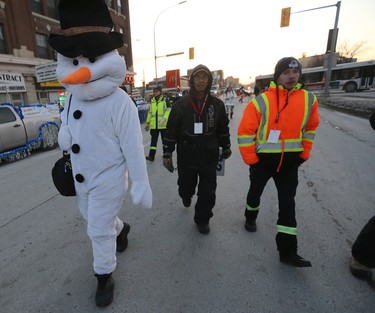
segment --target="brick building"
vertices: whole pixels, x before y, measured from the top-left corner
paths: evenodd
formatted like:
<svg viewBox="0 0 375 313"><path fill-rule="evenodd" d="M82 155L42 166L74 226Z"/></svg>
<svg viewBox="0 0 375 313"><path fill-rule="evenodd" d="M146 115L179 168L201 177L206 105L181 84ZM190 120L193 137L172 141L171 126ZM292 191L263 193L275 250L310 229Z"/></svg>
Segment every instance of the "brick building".
<svg viewBox="0 0 375 313"><path fill-rule="evenodd" d="M0 0L0 88L0 102L10 102L15 104L28 103L42 103L58 100L58 92L64 89L57 81L37 82L35 67L56 61L56 54L48 44L48 34L59 27L58 10L58 0ZM129 0L106 0L109 8L114 25L114 30L123 34L125 45L118 51L125 59L127 67L127 75L124 82L128 89L132 87L134 78L129 11Z"/></svg>

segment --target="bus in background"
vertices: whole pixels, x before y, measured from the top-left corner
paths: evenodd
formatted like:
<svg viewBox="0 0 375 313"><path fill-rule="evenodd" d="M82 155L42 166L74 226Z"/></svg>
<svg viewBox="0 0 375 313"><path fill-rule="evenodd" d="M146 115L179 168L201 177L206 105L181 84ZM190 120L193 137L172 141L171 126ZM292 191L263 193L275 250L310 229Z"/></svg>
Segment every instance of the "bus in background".
<svg viewBox="0 0 375 313"><path fill-rule="evenodd" d="M345 63L339 64L332 68L330 86L330 90L341 90L347 92L353 92L357 91L368 90L375 87L375 60L369 60L369 61ZM325 77L327 69L322 66L318 67L310 68L303 68L301 80L305 85L305 89L312 91L320 91L324 90L325 82ZM256 77L255 83L259 85L262 92L268 89L269 83L273 78L273 74L261 75Z"/></svg>

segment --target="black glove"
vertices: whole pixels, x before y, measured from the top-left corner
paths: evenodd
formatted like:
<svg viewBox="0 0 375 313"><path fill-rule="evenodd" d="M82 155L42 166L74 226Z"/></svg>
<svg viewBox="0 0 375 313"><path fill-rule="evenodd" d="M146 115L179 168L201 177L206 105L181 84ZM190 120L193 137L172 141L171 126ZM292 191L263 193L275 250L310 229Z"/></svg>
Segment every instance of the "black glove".
<svg viewBox="0 0 375 313"><path fill-rule="evenodd" d="M164 153L163 156L163 164L166 169L170 172L173 173L174 169L172 157L172 154L170 153Z"/></svg>
<svg viewBox="0 0 375 313"><path fill-rule="evenodd" d="M298 157L298 160L297 163L299 167L301 165L306 161L300 157Z"/></svg>
<svg viewBox="0 0 375 313"><path fill-rule="evenodd" d="M227 159L231 156L232 152L230 148L223 150L222 153L221 157L224 159Z"/></svg>

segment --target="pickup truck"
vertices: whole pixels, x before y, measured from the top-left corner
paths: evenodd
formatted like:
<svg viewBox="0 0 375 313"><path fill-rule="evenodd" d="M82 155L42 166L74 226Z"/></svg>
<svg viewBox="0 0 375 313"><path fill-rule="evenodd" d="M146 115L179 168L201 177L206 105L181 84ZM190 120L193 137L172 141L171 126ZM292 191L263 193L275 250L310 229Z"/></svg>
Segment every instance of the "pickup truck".
<svg viewBox="0 0 375 313"><path fill-rule="evenodd" d="M59 128L61 124L60 116L58 106L46 105L22 105L18 107L8 103L2 103L0 106L0 163L3 161L14 161L30 155L31 151L36 149L49 150L56 148L58 144L57 140Z"/></svg>

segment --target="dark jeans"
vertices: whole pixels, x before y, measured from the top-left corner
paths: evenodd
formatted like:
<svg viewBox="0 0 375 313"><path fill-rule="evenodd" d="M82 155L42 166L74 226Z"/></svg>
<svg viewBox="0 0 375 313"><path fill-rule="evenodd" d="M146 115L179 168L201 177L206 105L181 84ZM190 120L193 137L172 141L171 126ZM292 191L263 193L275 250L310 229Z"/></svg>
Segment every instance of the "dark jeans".
<svg viewBox="0 0 375 313"><path fill-rule="evenodd" d="M164 138L166 130L167 129L151 129L150 131L151 137L151 141L149 155L152 158L154 158L156 153L159 134L160 133L162 141L163 146L164 144Z"/></svg>
<svg viewBox="0 0 375 313"><path fill-rule="evenodd" d="M375 215L367 223L363 228L359 234L353 245L352 250L352 254L355 259L362 264L366 266L371 268L375 268Z"/></svg>
<svg viewBox="0 0 375 313"><path fill-rule="evenodd" d="M273 178L277 189L279 209L277 224L288 227L296 228L297 225L295 215L295 197L298 184L298 160L293 155L289 158L286 154L279 172L277 172L279 157L263 162L263 161L253 166L250 166L250 187L247 196L247 203L250 207L255 208L259 206L262 194L266 185L270 178ZM278 232L276 236L277 249L282 253L297 252L297 236ZM245 214L246 218L252 219L256 219L258 211L251 211L246 209Z"/></svg>
<svg viewBox="0 0 375 313"><path fill-rule="evenodd" d="M198 183L198 190L197 194L198 198L195 207L194 221L198 224L208 224L210 219L213 215L212 209L215 206L217 181L216 180L216 165L197 169L186 166L187 165L178 164L178 191L181 198L191 198L195 193L196 187Z"/></svg>

